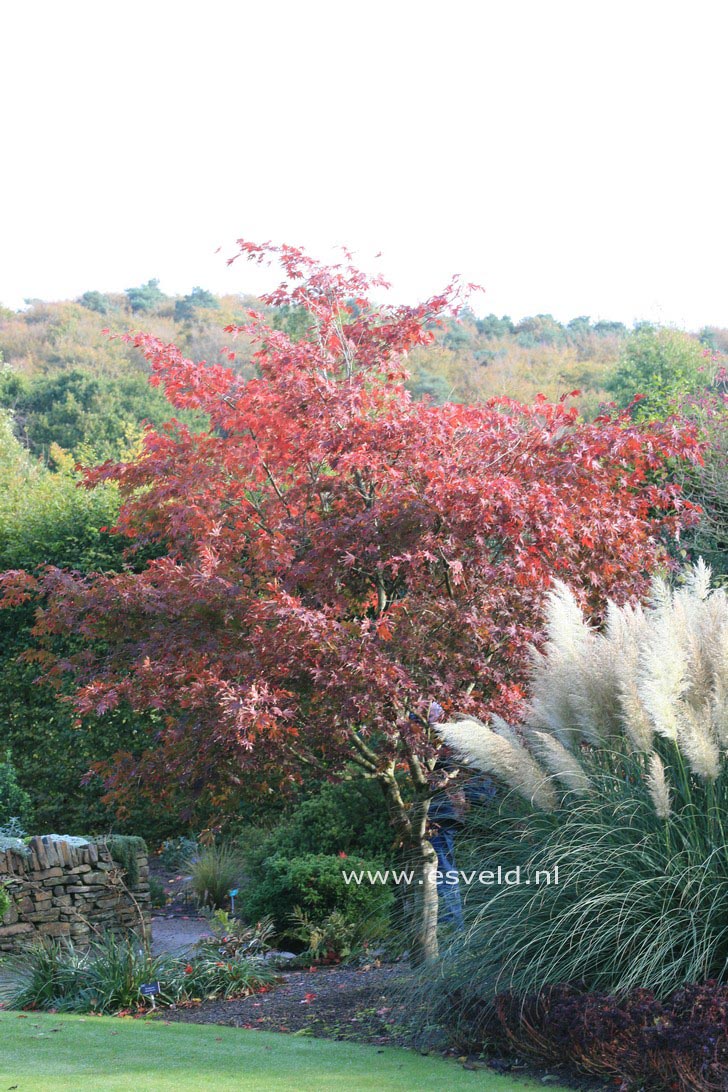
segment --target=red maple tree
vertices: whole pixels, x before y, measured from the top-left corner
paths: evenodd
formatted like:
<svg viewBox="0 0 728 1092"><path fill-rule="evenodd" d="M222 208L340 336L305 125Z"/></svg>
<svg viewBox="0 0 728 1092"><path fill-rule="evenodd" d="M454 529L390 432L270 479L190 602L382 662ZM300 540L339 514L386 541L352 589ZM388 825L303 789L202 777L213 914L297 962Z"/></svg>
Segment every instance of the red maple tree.
<svg viewBox="0 0 728 1092"><path fill-rule="evenodd" d="M666 543L693 514L663 472L667 458L696 458L695 438L673 425L636 428L625 415L583 423L567 400L523 406L504 398L473 405L413 403L404 387L406 351L431 340L437 320L462 302L457 283L419 307L381 307L370 302L371 282L350 264L324 267L297 248L240 243L240 252L255 261L280 261L285 280L264 302L306 309L311 321L307 335L297 342L251 313L249 327L258 343L256 378L245 381L229 366L197 364L149 335L132 335L173 406L207 413L210 428L196 435L179 423L147 433L138 459L88 470L85 483L117 482L124 501L116 531L130 539L130 551L157 552L140 571L83 576L51 568L39 577L16 573L3 577L7 603L43 593L35 634L42 643L69 631L84 641L83 651L60 662L47 650L46 672L72 674L78 714L101 714L123 702L138 710L161 710L162 724L140 759L120 754L107 778L116 798L146 790L170 806L199 797L223 810L243 782L265 791L300 779L307 763L337 777L354 766L378 781L397 836L423 870L434 863L425 823L439 741L423 715L434 698L448 711L512 716L521 702L529 642L538 639L544 593L553 577L566 579L598 616L608 594L619 602L643 592L649 572L666 556ZM436 893L425 884L416 951L431 956L435 949ZM411 799L402 798L401 771L410 777Z"/></svg>

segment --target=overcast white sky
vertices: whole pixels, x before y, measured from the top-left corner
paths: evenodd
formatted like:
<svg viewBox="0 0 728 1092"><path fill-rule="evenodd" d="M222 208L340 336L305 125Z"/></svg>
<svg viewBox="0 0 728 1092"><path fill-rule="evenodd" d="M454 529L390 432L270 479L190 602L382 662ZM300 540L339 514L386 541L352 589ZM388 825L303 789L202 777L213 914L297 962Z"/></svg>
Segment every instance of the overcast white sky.
<svg viewBox="0 0 728 1092"><path fill-rule="evenodd" d="M237 237L302 244L318 254L341 242L358 251L362 265L388 274L400 298L410 301L435 291L456 271L486 287L475 310L513 316L552 311L561 320L581 314L627 321L649 318L698 329L702 324L728 325L726 83L725 49L728 14L722 2L517 0L428 0L183 2L176 0L8 0L2 11L0 223L0 302L18 308L26 297L73 298L89 288L116 292L156 276L170 295L200 285L220 293L260 290L260 274L246 264L224 265Z"/></svg>

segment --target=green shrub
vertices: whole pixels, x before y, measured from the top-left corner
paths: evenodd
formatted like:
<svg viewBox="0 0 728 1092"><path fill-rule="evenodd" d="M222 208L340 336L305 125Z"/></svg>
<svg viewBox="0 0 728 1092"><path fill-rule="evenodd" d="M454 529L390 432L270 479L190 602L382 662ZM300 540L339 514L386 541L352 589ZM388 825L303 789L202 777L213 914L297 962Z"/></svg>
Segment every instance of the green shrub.
<svg viewBox="0 0 728 1092"><path fill-rule="evenodd" d="M167 904L168 896L163 883L155 876L150 876L149 885L150 900L152 908L157 909L163 908Z"/></svg>
<svg viewBox="0 0 728 1092"><path fill-rule="evenodd" d="M201 956L222 956L226 960L239 956L261 956L270 950L270 942L275 933L273 923L269 917L265 917L250 927L238 917L221 908L212 912L207 911L210 930L210 935L201 937L196 946L196 953Z"/></svg>
<svg viewBox="0 0 728 1092"><path fill-rule="evenodd" d="M355 854L370 859L385 859L390 852L394 837L393 831L383 813L381 788L372 780L358 779L338 784L325 784L316 789L315 793L300 803L293 812L280 823L271 839L271 850L294 857L312 853L332 855L342 852Z"/></svg>
<svg viewBox="0 0 728 1092"><path fill-rule="evenodd" d="M240 957L221 959L221 953L216 952L209 955L197 955L184 965L179 960L176 964L176 975L171 976L171 984L175 997L179 1000L198 997L207 999L241 997L248 995L275 981L275 973L258 960Z"/></svg>
<svg viewBox="0 0 728 1092"><path fill-rule="evenodd" d="M277 854L265 860L260 877L255 882L247 881L241 892L239 905L243 917L251 922L270 914L278 933L284 933L289 930L293 913L302 913L318 921L335 910L357 917L364 928L378 934L386 924L393 897L392 890L383 885L345 883L342 871L378 870L380 862L352 856L343 857L320 854L309 854L292 858Z"/></svg>
<svg viewBox="0 0 728 1092"><path fill-rule="evenodd" d="M30 795L20 787L9 749L4 756L4 760L0 756L0 827L9 824L12 819L16 819L21 825L27 826L32 813Z"/></svg>
<svg viewBox="0 0 728 1092"><path fill-rule="evenodd" d="M393 895L383 888L346 886L341 875L342 869L379 868L393 856L393 833L381 806L381 789L370 780L356 779L339 784L323 784L309 797L301 802L270 831L252 829L239 835L238 842L245 866L245 882L239 904L241 912L248 921L255 921L268 914L273 916L276 930L309 945L310 934L329 930L325 919L333 912L347 914L352 907L362 926L352 944L380 936L387 921ZM293 926L292 915L299 911L309 924ZM295 929L304 930L309 927L309 932L300 937L294 935Z"/></svg>
<svg viewBox="0 0 728 1092"><path fill-rule="evenodd" d="M380 929L372 928L372 922L363 921L352 913L346 913L339 910L333 910L321 918L315 919L296 906L292 915L287 935L296 941L304 943L306 947L302 955L309 959L345 960L354 955L370 942L384 936L386 921L379 919Z"/></svg>
<svg viewBox="0 0 728 1092"><path fill-rule="evenodd" d="M444 1003L467 1008L469 997L487 998L508 990L520 998L556 983L579 982L584 988L622 994L639 987L663 997L686 982L728 981L728 932L725 914L728 897L728 596L724 589L709 589L709 571L699 564L677 592L658 581L645 611L611 606L605 631L598 635L587 626L573 598L563 587L550 598L548 644L535 663L528 716L520 738L497 718L492 728L466 721L441 727L444 739L474 765L500 777L514 790L486 839L478 839L478 809L469 814L470 849L459 867L522 869L520 885L469 888L467 930L443 956ZM534 885L535 872L550 873L552 882Z"/></svg>
<svg viewBox="0 0 728 1092"><path fill-rule="evenodd" d="M229 905L229 891L239 887L243 870L242 860L239 851L234 845L224 843L219 845L214 845L201 849L197 855L188 862L188 867L191 877L191 886L199 905L214 908L224 908Z"/></svg>
<svg viewBox="0 0 728 1092"><path fill-rule="evenodd" d="M109 759L116 751L135 753L155 727L154 717L143 717L124 707L102 718L89 718L79 728L72 710L48 684L37 685L38 665L18 658L34 644L31 629L39 602L33 601L17 607L0 610L0 722L3 727L3 743L11 749L19 784L31 797L36 825L42 829L125 829L162 840L177 823L174 816L145 802L136 802L121 822L102 800L105 785L99 776L81 784L93 762ZM54 473L29 456L13 435L10 418L0 411L0 569L35 568L49 563L82 571L119 569L122 564L122 540L103 529L115 523L119 504L117 491L109 486L90 491L78 488L78 477L70 465ZM76 652L72 635L57 641L57 651Z"/></svg>
<svg viewBox="0 0 728 1092"><path fill-rule="evenodd" d="M693 394L708 386L717 369L705 347L693 336L675 329L644 324L633 332L625 343L618 368L610 378L608 388L620 405L625 406L638 394L644 398L636 408L636 416L642 420L668 416L672 411L675 398Z"/></svg>
<svg viewBox="0 0 728 1092"><path fill-rule="evenodd" d="M85 777L93 763L108 760L118 751L136 753L154 730L154 717L137 715L127 708L116 710L101 718L88 718L80 727L76 724L73 712L49 686L36 684L38 664L19 662L17 657L32 644L27 616L33 612L22 608L0 611L0 719L6 740L11 748L19 783L31 798L35 830L114 831L142 835L154 845L179 827L179 820L174 811L157 806L142 797L130 802L122 817L104 800L105 786L100 776Z"/></svg>
<svg viewBox="0 0 728 1092"><path fill-rule="evenodd" d="M269 831L253 828L243 831L237 839L245 864L246 875L250 881L259 882L263 879L265 861L270 857L278 855L291 858L312 854L336 855L341 852L384 862L392 855L393 832L383 812L380 787L370 780L356 779L339 784L327 783L310 789L311 795L299 803Z"/></svg>
<svg viewBox="0 0 728 1092"><path fill-rule="evenodd" d="M16 427L23 441L33 455L47 458L56 445L87 466L109 459L127 458L142 434L142 422L148 422L158 428L172 416L172 410L162 391L150 386L147 375L131 372L118 377L105 376L93 371L74 367L31 378L11 372L0 373L0 405L12 408L16 417ZM201 415L183 412L182 419L193 427L201 423Z"/></svg>
<svg viewBox="0 0 728 1092"><path fill-rule="evenodd" d="M687 498L702 509L699 523L682 536L682 544L692 557L701 556L712 568L715 582L728 585L728 475L726 471L728 464L728 372L724 371L713 389L691 398L683 398L676 402L674 412L695 425L704 444L701 464L675 467L675 473Z"/></svg>
<svg viewBox="0 0 728 1092"><path fill-rule="evenodd" d="M177 836L163 841L159 856L161 864L166 868L173 870L181 869L193 861L198 851L198 844L196 839L185 836Z"/></svg>
<svg viewBox="0 0 728 1092"><path fill-rule="evenodd" d="M51 564L86 571L115 569L120 566L123 543L116 537L108 534L106 528L115 523L119 509L118 491L113 486L101 486L92 490L78 489L79 476L74 469L74 460L57 452L61 469L55 474L32 458L14 437L10 418L0 409L0 570L16 568L35 569L38 565Z"/></svg>

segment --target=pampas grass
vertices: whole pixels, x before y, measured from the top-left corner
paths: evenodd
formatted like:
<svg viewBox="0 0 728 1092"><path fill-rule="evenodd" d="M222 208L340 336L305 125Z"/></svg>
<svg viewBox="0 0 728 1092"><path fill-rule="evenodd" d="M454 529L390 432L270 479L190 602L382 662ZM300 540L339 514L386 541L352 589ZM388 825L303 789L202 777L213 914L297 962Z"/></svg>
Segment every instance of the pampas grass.
<svg viewBox="0 0 728 1092"><path fill-rule="evenodd" d="M486 1010L498 992L510 990L521 996L564 982L618 994L642 987L663 996L687 982L728 981L728 762L728 597L724 589L711 590L709 569L699 563L676 588L656 580L644 609L610 605L604 630L598 633L577 618L577 602L565 586L557 587L550 599L547 641L534 660L530 703L522 724L503 735L496 717L489 727L469 720L441 726L442 735L454 751L516 791L504 795L497 817L487 809L471 809L459 851L459 868L520 868L523 877L558 869L559 884L469 887L465 893L466 929L443 953L438 987L432 1017L452 1025L459 1013Z"/></svg>
<svg viewBox="0 0 728 1092"><path fill-rule="evenodd" d="M557 583L547 602L547 639L542 651L533 653L530 702L520 733L523 741L496 717L488 727L473 719L442 725L439 731L447 743L468 762L498 777L536 807L551 811L557 794L563 807L567 795L585 795L590 787L589 766L603 763L607 755L637 755L639 773L663 812L671 775L683 780L686 767L695 782L685 781L686 803L692 804L691 792L717 780L724 765L728 739L728 596L724 589L710 590L710 570L701 562L686 573L682 586L672 590L662 579L654 580L647 609L609 604L605 629L599 634L587 624L572 592L563 584ZM653 749L656 736L670 742L661 776L664 790L657 794Z"/></svg>
<svg viewBox="0 0 728 1092"><path fill-rule="evenodd" d="M448 725L442 734L454 751L468 764L495 775L533 806L548 811L556 807L557 799L548 782L548 775L509 730L509 738L493 729L476 720L468 719Z"/></svg>
<svg viewBox="0 0 728 1092"><path fill-rule="evenodd" d="M567 790L579 795L587 795L592 787L591 782L582 765L570 751L551 735L534 729L530 734L529 740L532 750L542 764Z"/></svg>
<svg viewBox="0 0 728 1092"><path fill-rule="evenodd" d="M658 818L668 820L672 811L670 790L667 782L664 764L657 753L653 752L649 757L645 781Z"/></svg>

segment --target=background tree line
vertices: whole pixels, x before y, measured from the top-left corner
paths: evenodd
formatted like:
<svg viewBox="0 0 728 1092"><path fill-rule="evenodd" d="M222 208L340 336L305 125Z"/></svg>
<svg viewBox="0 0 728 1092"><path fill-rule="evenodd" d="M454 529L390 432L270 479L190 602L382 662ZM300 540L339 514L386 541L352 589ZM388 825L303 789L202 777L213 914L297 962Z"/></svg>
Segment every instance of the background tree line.
<svg viewBox="0 0 728 1092"><path fill-rule="evenodd" d="M250 296L216 296L199 286L183 297L168 298L154 278L121 294L107 294L92 289L73 302L29 301L26 311L0 310L0 405L13 413L15 433L30 451L48 460L54 442L85 464L125 454L139 434L142 420L158 427L169 415L164 395L147 384L148 365L132 344L108 336L141 327L161 340L174 343L192 360L218 364L231 343L224 326L244 323L250 307L261 309L270 323L296 339L306 334L306 313L294 307L267 308ZM467 403L503 395L528 403L540 392L552 400L567 390L580 389L580 410L586 418L595 416L602 402L614 398L621 406L647 387L661 398L660 412L665 412L665 400L677 394L697 394L716 372L709 355L728 350L728 329L706 328L696 335L642 323L630 330L623 323L580 316L562 324L547 313L516 320L491 314L479 319L468 307L434 331L434 343L414 349L408 358L409 388L414 398ZM236 339L234 366L246 379L254 370L252 346L244 334Z"/></svg>

